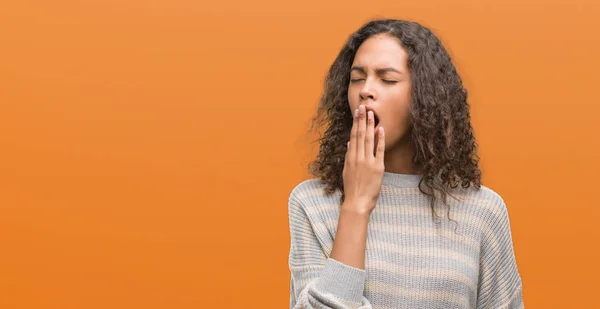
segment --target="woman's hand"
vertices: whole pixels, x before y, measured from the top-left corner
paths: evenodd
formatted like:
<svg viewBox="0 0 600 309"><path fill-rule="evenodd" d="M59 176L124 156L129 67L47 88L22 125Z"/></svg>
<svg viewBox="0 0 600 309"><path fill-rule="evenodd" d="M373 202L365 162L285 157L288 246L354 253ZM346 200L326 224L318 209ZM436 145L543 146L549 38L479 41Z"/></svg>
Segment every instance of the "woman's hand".
<svg viewBox="0 0 600 309"><path fill-rule="evenodd" d="M381 188L382 181L384 173L384 162L385 140L383 127L378 127L378 132L374 132L374 118L372 110L367 113L364 105L360 105L358 109L354 112L353 122L348 149L346 153L343 174L343 180L345 199L343 206L343 210L364 214L370 214L375 207ZM377 137L377 149L374 149L376 135Z"/></svg>

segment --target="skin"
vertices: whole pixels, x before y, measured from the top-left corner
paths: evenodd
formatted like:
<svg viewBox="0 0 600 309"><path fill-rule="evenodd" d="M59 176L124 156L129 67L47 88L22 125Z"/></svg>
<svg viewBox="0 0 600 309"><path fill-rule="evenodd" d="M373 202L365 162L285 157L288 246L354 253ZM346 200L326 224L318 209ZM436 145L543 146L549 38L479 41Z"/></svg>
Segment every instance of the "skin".
<svg viewBox="0 0 600 309"><path fill-rule="evenodd" d="M357 51L352 67L348 96L350 108L354 111L354 116L343 174L343 178L346 197L340 212L336 236L330 257L354 268L364 269L367 232L369 217L375 207L381 188L384 171L407 174L414 173L412 162L414 151L410 137L409 105L411 92L409 71L407 65L407 55L397 39L386 35L376 35L364 41ZM373 113L377 114L380 124L375 128Z"/></svg>
<svg viewBox="0 0 600 309"><path fill-rule="evenodd" d="M358 49L352 65L351 80L348 91L349 104L352 111L358 108L361 104L374 111L379 119L379 126L385 127L386 137L385 170L389 172L407 174L414 174L412 159L414 155L414 147L409 134L410 121L408 116L411 97L411 84L410 73L407 65L408 61L408 55L397 38L384 34L379 34L366 40Z"/></svg>

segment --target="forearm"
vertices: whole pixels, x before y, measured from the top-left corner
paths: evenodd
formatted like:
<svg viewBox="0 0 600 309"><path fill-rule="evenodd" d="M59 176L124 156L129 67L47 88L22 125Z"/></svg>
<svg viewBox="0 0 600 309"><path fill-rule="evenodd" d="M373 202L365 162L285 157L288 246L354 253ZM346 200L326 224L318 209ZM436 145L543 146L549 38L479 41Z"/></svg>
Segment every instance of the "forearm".
<svg viewBox="0 0 600 309"><path fill-rule="evenodd" d="M370 214L367 212L352 211L347 209L356 209L356 207L344 207L344 204L340 211L336 235L330 257L335 260L347 265L360 269L365 269L365 254L368 223ZM343 203L350 203L349 201Z"/></svg>
<svg viewBox="0 0 600 309"><path fill-rule="evenodd" d="M353 225L359 225L364 224L366 230L366 221L362 223L363 219L355 214L348 213L342 215L342 233L348 236L340 236L336 250L342 254L334 254L341 262L330 257L326 258L325 253L306 214L304 209L290 198L289 215L291 244L288 264L291 271L290 308L314 309L321 308L344 309L372 309L370 303L364 296L364 287L366 275L365 270L350 266L343 262L355 264L342 256L346 255L351 256L359 253L364 265L364 254L366 242L366 234L358 237L363 243L355 241L355 236L343 231L354 229Z"/></svg>

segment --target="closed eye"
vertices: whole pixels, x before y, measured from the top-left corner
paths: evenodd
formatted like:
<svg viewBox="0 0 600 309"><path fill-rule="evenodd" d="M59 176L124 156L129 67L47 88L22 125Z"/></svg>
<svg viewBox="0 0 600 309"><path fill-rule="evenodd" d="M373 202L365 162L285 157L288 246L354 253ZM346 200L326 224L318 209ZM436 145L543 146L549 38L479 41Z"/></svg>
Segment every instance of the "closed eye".
<svg viewBox="0 0 600 309"><path fill-rule="evenodd" d="M399 81L392 80L389 80L383 79L382 81L387 84L395 84ZM363 80L365 79L351 79L350 81L354 83L354 82L358 82Z"/></svg>

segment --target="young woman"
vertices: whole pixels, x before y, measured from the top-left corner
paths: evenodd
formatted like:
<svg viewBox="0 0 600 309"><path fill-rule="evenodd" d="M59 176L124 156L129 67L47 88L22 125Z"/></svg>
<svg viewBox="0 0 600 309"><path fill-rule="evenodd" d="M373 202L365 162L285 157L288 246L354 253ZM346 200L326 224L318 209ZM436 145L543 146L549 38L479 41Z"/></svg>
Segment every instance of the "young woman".
<svg viewBox="0 0 600 309"><path fill-rule="evenodd" d="M414 22L399 20L372 20L349 37L327 74L324 92L314 124L327 126L320 140L320 150L310 169L315 177L299 183L289 195L289 220L291 239L289 266L291 273L290 308L523 308L522 283L514 255L509 219L505 203L497 193L482 185L474 135L470 120L467 93L449 55L437 37L428 29Z"/></svg>

